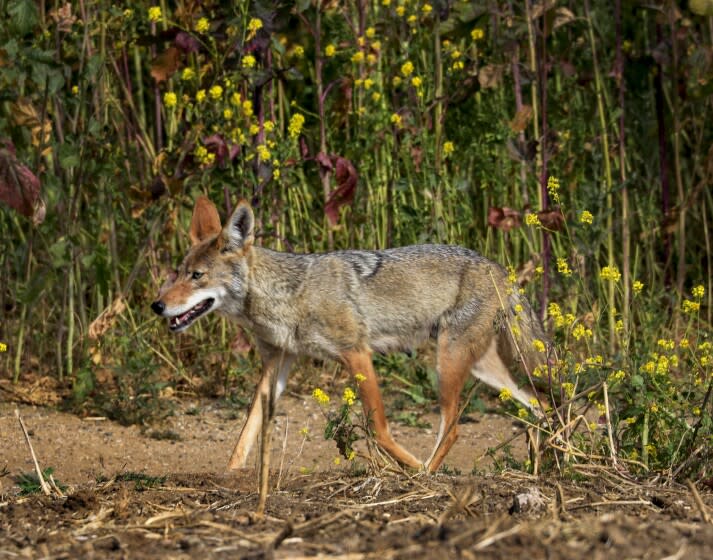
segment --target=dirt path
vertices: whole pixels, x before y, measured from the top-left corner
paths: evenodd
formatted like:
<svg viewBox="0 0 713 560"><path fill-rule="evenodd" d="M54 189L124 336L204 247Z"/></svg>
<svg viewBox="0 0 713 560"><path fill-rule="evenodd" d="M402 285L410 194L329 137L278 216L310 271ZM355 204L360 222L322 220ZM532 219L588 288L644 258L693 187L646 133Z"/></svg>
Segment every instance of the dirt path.
<svg viewBox="0 0 713 560"><path fill-rule="evenodd" d="M159 425L143 430L137 426L125 427L103 418L83 418L47 408L20 406L19 410L31 434L35 450L42 465L52 467L56 477L66 483L77 484L92 482L99 476L110 477L120 472L139 472L155 475L203 472L222 473L238 436L244 417L244 411L222 405L215 401L179 402L174 414ZM322 471L335 469L334 459L339 455L334 442L324 440L323 433L326 421L319 407L313 399L287 396L279 401L273 440L273 464L277 465L280 461L296 470ZM521 430L510 418L495 414L471 414L460 427L460 438L447 458L447 465L464 473L472 472L476 459ZM4 469L14 475L33 470L32 463L14 413L15 404L0 404L0 440L3 450L0 456L0 471ZM429 413L419 419L430 424L431 428L417 428L393 423L392 430L397 440L419 457L428 457L435 440L435 428L438 424L437 414ZM513 443L514 452L522 458L524 451L523 437ZM477 464L480 469L489 468L492 462L487 456ZM310 435L306 438L300 433L306 427ZM349 469L347 465L341 464L339 470Z"/></svg>

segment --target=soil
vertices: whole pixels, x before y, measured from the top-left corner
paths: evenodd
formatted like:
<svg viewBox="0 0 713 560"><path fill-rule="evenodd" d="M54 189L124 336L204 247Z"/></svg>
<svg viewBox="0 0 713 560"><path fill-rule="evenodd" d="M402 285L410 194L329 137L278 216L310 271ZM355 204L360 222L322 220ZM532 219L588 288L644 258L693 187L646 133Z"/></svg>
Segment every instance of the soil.
<svg viewBox="0 0 713 560"><path fill-rule="evenodd" d="M20 495L17 476L34 470L15 412L16 404L0 402L0 558L27 557L60 558L293 558L322 556L350 558L593 558L710 558L713 550L713 527L687 487L631 481L610 469L588 466L575 478L534 477L518 471L498 470L509 458L525 459L524 436L515 437L497 463L486 452L520 434L522 428L509 417L493 413L467 415L460 427L460 439L447 458L448 469L438 475L410 474L391 469L373 470L362 460L335 462L336 444L323 440L324 416L313 399L293 394L281 399L273 438L271 488L265 517L258 518L255 468L226 473L224 469L242 423L244 411L217 401L178 401L175 412L160 425L147 428L125 427L103 418L81 418L49 408L18 406L41 466L54 468L54 478L66 486L62 496ZM434 427L391 426L397 440L419 457L427 456L435 439L436 413L427 413L418 419ZM700 490L704 508L713 508L713 494Z"/></svg>

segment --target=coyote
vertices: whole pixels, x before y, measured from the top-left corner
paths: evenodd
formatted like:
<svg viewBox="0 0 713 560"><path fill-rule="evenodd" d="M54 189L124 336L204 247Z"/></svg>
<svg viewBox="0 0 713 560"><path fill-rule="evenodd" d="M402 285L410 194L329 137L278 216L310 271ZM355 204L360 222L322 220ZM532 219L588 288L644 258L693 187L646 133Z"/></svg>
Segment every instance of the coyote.
<svg viewBox="0 0 713 560"><path fill-rule="evenodd" d="M513 397L532 408L534 395L526 388L519 387L508 368L523 359L529 371L547 359L532 342L543 338L542 327L527 301L509 283L503 267L464 247L441 245L420 245L382 250L351 250L314 254L295 254L274 251L254 245L254 214L248 203L241 201L223 228L215 205L204 196L196 200L190 227L191 249L152 307L153 312L167 318L170 331L181 332L210 311L218 311L252 331L263 362L263 372L245 422L227 468L242 468L265 420L270 418L276 401L286 386L289 370L296 356L339 360L359 381L358 385L363 408L379 447L404 466L436 472L456 439L460 395L469 373L496 389L508 389ZM371 353L408 350L431 337L436 339L441 422L434 450L424 464L391 437Z"/></svg>

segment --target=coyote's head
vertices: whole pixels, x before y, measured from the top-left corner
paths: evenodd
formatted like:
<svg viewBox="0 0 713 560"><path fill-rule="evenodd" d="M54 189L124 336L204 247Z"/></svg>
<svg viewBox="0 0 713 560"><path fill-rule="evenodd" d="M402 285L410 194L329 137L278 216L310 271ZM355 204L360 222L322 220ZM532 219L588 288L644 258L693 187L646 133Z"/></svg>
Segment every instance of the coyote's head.
<svg viewBox="0 0 713 560"><path fill-rule="evenodd" d="M184 331L198 318L215 309L235 316L241 313L245 296L248 267L248 257L254 241L254 218L252 210L246 201L241 201L225 226L221 227L220 219L215 205L207 198L201 197L196 200L190 228L191 248L179 267L162 287L157 300L152 303L151 308L157 314L167 318L170 330L176 332Z"/></svg>

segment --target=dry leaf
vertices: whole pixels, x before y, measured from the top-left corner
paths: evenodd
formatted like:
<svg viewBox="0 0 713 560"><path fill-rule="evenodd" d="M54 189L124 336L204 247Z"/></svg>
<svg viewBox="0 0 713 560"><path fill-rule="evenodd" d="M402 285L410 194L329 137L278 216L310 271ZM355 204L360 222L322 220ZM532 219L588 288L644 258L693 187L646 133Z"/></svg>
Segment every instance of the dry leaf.
<svg viewBox="0 0 713 560"><path fill-rule="evenodd" d="M45 204L40 198L40 182L37 176L26 166L17 160L13 144L7 143L3 147L0 143L0 200L24 216L32 218L35 224L41 223L45 216Z"/></svg>
<svg viewBox="0 0 713 560"><path fill-rule="evenodd" d="M510 127L513 132L518 133L524 131L528 125L532 117L533 111L532 106L528 105L523 105L521 109L518 111L513 119L510 123Z"/></svg>
<svg viewBox="0 0 713 560"><path fill-rule="evenodd" d="M157 56L151 63L151 75L155 80L158 83L165 81L173 75L178 70L180 51L175 47L169 47L166 51Z"/></svg>
<svg viewBox="0 0 713 560"><path fill-rule="evenodd" d="M503 67L500 65L489 64L484 66L479 70L478 75L479 83L482 89L497 88L502 80L503 71Z"/></svg>
<svg viewBox="0 0 713 560"><path fill-rule="evenodd" d="M348 159L340 156L333 156L335 171L335 177L338 187L330 193L325 208L325 212L331 225L334 226L338 223L340 208L346 205L351 205L355 195L358 176L356 169Z"/></svg>
<svg viewBox="0 0 713 560"><path fill-rule="evenodd" d="M112 303L112 304L103 310L100 314L90 325L88 331L88 335L91 340L96 340L99 338L113 326L117 317L125 310L126 306L122 296L118 296Z"/></svg>

